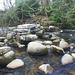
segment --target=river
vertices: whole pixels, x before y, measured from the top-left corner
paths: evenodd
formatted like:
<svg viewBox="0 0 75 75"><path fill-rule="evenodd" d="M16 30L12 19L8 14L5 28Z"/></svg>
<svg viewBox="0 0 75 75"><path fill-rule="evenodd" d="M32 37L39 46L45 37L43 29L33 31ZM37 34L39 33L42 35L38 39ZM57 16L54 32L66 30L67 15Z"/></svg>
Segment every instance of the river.
<svg viewBox="0 0 75 75"><path fill-rule="evenodd" d="M8 69L4 67L0 67L0 75L46 75L44 73L38 70L38 67L42 64L46 63L51 65L54 69L54 72L50 75L75 75L75 62L72 63L68 65L64 66L62 66L60 60L62 56L63 55L53 54L53 53L49 51L47 55L43 56L33 56L29 55L26 51L26 48L21 49L12 47L12 48L15 52L16 53L16 57L23 60L25 64L24 66L16 69L11 69L13 70L9 69ZM63 32L58 32L57 35L61 37L62 38L63 38L69 43L75 43L75 30L63 30Z"/></svg>

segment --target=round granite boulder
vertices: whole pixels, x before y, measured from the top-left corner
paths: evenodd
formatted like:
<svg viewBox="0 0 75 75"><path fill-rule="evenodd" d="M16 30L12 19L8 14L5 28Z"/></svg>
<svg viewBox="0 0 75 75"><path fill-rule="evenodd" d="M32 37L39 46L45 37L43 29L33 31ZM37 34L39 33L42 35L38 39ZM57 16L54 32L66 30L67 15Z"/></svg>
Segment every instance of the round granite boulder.
<svg viewBox="0 0 75 75"><path fill-rule="evenodd" d="M48 49L45 47L47 46L45 46L40 43L35 42L31 42L28 44L27 51L27 52L33 55L42 55L48 53Z"/></svg>

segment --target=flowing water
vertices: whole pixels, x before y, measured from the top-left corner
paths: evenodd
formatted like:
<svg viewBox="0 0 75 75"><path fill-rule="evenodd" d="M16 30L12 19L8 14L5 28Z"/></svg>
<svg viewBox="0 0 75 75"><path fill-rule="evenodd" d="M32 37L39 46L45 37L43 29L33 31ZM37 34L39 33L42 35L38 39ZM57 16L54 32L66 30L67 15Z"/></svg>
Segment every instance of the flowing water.
<svg viewBox="0 0 75 75"><path fill-rule="evenodd" d="M26 51L26 48L21 49L15 48L12 47L12 48L15 52L16 53L16 57L23 60L25 64L23 65L25 66L15 69L10 70L12 69L8 69L4 67L0 67L0 75L46 75L44 73L38 70L38 67L42 64L46 63L51 65L54 69L54 72L50 75L75 75L75 62L71 64L64 66L62 66L60 60L62 56L63 55L53 54L53 53L49 51L47 55L41 56L33 56L29 55ZM58 33L58 37L59 36L67 40L68 43L75 43L75 38L74 40L75 36L75 31L71 30L72 31L67 30L63 30L65 31ZM49 75L48 73L47 75Z"/></svg>

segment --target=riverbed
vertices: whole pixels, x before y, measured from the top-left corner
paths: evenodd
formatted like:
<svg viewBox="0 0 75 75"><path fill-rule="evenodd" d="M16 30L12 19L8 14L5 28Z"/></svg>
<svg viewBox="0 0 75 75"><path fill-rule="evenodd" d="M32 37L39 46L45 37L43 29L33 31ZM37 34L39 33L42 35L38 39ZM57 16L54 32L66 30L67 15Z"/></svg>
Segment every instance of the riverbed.
<svg viewBox="0 0 75 75"><path fill-rule="evenodd" d="M17 48L15 48L11 46L13 51L15 52L16 56L16 58L22 59L24 62L25 63L24 66L16 69L11 69L13 70L9 69L8 69L4 67L0 67L0 75L47 75L45 74L39 70L38 71L38 67L42 64L49 64L54 68L54 72L50 75L75 75L75 69L74 65L75 67L75 62L72 63L65 66L62 66L61 61L60 63L61 58L63 55L56 54L52 53L49 49L48 52L48 54L43 56L33 56L29 55L26 51L26 48L21 49ZM61 32L55 33L62 38L63 38L69 43L75 43L75 30L63 30L63 32Z"/></svg>

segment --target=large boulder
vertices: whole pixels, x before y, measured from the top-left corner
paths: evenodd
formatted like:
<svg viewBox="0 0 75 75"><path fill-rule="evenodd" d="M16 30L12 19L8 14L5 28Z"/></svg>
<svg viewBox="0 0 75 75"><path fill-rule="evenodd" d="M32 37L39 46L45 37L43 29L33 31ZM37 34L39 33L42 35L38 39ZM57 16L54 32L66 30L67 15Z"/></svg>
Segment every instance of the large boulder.
<svg viewBox="0 0 75 75"><path fill-rule="evenodd" d="M59 47L63 48L65 50L69 50L70 48L69 44L63 39L61 39L61 41L59 43Z"/></svg>
<svg viewBox="0 0 75 75"><path fill-rule="evenodd" d="M11 48L9 47L0 47L0 65L5 66L6 65L14 59L16 58L15 54L12 50L11 52Z"/></svg>
<svg viewBox="0 0 75 75"><path fill-rule="evenodd" d="M20 67L24 65L24 62L20 59L16 59L12 61L11 61L6 67L10 69L15 69Z"/></svg>
<svg viewBox="0 0 75 75"><path fill-rule="evenodd" d="M73 62L73 57L71 55L67 54L65 54L61 59L62 66L63 65L65 65Z"/></svg>
<svg viewBox="0 0 75 75"><path fill-rule="evenodd" d="M45 74L49 74L53 73L53 69L54 70L49 64L41 64L43 65L39 66L39 70L43 71Z"/></svg>
<svg viewBox="0 0 75 75"><path fill-rule="evenodd" d="M45 47L47 46L45 46L40 43L35 42L31 42L28 44L27 51L27 52L33 55L42 55L48 53L48 49Z"/></svg>

